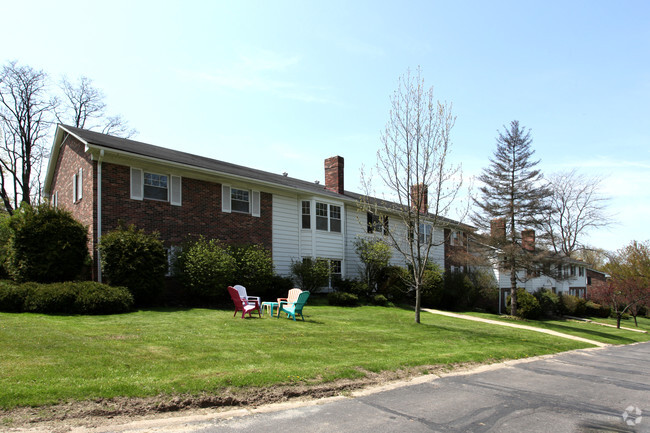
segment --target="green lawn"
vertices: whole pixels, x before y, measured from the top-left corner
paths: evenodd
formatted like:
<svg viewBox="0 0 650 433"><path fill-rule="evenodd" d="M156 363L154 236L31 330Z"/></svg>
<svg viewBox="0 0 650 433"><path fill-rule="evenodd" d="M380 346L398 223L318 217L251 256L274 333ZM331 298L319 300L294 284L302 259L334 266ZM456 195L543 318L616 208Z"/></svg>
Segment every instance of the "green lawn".
<svg viewBox="0 0 650 433"><path fill-rule="evenodd" d="M228 387L267 386L277 384L312 383L363 376L361 369L373 371L398 369L402 367L463 362L480 362L540 355L590 346L582 343L533 332L499 327L423 313L421 326L413 324L413 312L397 308L370 307L346 308L306 305L306 322L272 318L252 319L233 318L232 310L191 309L187 310L151 310L111 316L52 316L37 314L0 314L0 408L120 396L149 396L161 394L216 392Z"/></svg>
<svg viewBox="0 0 650 433"><path fill-rule="evenodd" d="M625 330L607 327L591 323L571 320L514 320L507 316L501 316L492 314L469 312L464 314L490 319L514 323L536 327L544 328L601 342L615 345L622 344L628 344L637 342L650 341L650 334L647 334ZM650 330L650 319L644 318L639 318L639 329ZM616 320L608 319L592 318L592 320L616 325ZM622 326L634 328L634 322L632 320L622 322Z"/></svg>

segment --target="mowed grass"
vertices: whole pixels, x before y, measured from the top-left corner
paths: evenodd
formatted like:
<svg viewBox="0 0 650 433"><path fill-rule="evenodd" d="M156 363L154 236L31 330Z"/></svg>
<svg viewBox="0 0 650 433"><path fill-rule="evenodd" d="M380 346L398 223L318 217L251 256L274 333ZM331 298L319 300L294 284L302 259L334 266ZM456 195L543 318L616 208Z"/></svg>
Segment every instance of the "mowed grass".
<svg viewBox="0 0 650 433"><path fill-rule="evenodd" d="M35 406L71 401L122 396L141 397L163 394L218 392L224 388L257 387L296 383L315 383L364 376L363 369L376 372L407 367L464 362L483 362L526 357L588 347L587 344L529 331L523 331L422 313L422 325L413 324L413 312L397 308L370 307L346 308L306 305L306 322L266 317L242 320L230 310L197 309L140 311L128 314L107 316L59 316L0 313L0 408L8 409L18 406Z"/></svg>
<svg viewBox="0 0 650 433"><path fill-rule="evenodd" d="M577 336L613 345L628 344L640 342L650 341L650 334L648 334L603 326L593 323L571 320L525 320L525 321L513 319L507 316L501 316L492 314L468 312L469 313L462 313L488 319L496 320L530 326L542 328ZM644 318L639 318L639 329L646 330L650 330L650 319ZM592 318L592 320L615 325L617 320L608 319ZM633 320L622 321L621 326L626 327L634 328L634 324Z"/></svg>

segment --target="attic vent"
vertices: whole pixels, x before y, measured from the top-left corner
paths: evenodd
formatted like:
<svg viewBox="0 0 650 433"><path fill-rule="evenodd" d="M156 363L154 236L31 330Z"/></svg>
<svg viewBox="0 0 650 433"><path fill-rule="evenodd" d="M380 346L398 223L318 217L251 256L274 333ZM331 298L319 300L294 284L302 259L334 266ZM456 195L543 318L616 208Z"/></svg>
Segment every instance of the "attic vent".
<svg viewBox="0 0 650 433"><path fill-rule="evenodd" d="M284 172L281 174L285 177L289 176L288 175L288 172Z"/></svg>
<svg viewBox="0 0 650 433"><path fill-rule="evenodd" d="M320 181L319 180L315 180L315 184L318 184L316 185L320 184Z"/></svg>

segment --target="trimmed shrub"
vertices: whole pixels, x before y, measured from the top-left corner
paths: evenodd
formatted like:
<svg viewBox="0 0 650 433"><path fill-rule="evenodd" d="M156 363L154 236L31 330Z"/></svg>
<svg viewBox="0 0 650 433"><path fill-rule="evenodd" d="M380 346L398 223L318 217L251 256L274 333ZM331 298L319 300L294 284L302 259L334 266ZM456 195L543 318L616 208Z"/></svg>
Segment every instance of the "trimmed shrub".
<svg viewBox="0 0 650 433"><path fill-rule="evenodd" d="M128 227L121 226L117 229L102 236L99 246L102 268L104 274L111 285L127 287L134 298L136 305L150 305L155 303L163 287L165 274L167 270L167 256L164 247L157 234L148 234L132 225Z"/></svg>
<svg viewBox="0 0 650 433"><path fill-rule="evenodd" d="M390 301L400 303L410 300L408 288L406 281L408 280L407 269L397 266L389 266L379 271L377 293L383 295Z"/></svg>
<svg viewBox="0 0 650 433"><path fill-rule="evenodd" d="M22 312L24 305L26 293L25 289L11 282L5 281L0 281L0 311L7 312Z"/></svg>
<svg viewBox="0 0 650 433"><path fill-rule="evenodd" d="M182 284L195 296L204 301L213 302L223 302L229 299L227 287L235 284L235 279L240 277L236 274L236 261L232 254L230 247L216 239L207 240L203 237L185 246L177 259L177 267Z"/></svg>
<svg viewBox="0 0 650 433"><path fill-rule="evenodd" d="M373 297L371 301L373 305L382 306L386 307L390 305L391 304L388 300L384 295L379 294L374 296Z"/></svg>
<svg viewBox="0 0 650 433"><path fill-rule="evenodd" d="M611 312L611 308L608 306L598 304L592 301L587 301L585 305L585 313L587 317L591 317L606 318L610 316Z"/></svg>
<svg viewBox="0 0 650 433"><path fill-rule="evenodd" d="M534 293L535 298L537 299L541 310L541 314L546 317L553 317L558 315L560 311L560 304L559 297L551 291L547 289L542 289Z"/></svg>
<svg viewBox="0 0 650 433"><path fill-rule="evenodd" d="M26 283L18 285L5 282L0 283L0 311L13 312L29 312L49 314L85 314L89 315L122 313L130 311L133 306L133 297L127 288L121 287L114 287L90 281L83 282L67 282L46 284Z"/></svg>
<svg viewBox="0 0 650 433"><path fill-rule="evenodd" d="M305 260L293 262L291 266L291 273L296 286L304 290L314 293L328 284L329 272L329 263L325 260L312 260L308 258L303 259Z"/></svg>
<svg viewBox="0 0 650 433"><path fill-rule="evenodd" d="M24 205L9 219L9 227L12 232L11 236L8 266L10 273L16 281L54 282L71 280L79 276L88 257L87 236L87 229L80 223L73 218L71 213L58 208L51 207L45 203L36 207Z"/></svg>
<svg viewBox="0 0 650 433"><path fill-rule="evenodd" d="M262 297L266 296L273 282L274 272L274 267L271 252L262 245L255 244L232 248L232 254L236 264L236 268L235 273L236 283L246 287L248 293Z"/></svg>
<svg viewBox="0 0 650 433"><path fill-rule="evenodd" d="M525 319L529 319L534 320L540 318L542 311L539 303L535 297L524 289L519 287L517 290L517 316ZM511 301L511 297L508 295L507 302L509 308Z"/></svg>
<svg viewBox="0 0 650 433"><path fill-rule="evenodd" d="M336 306L350 307L357 306L359 302L359 299L357 295L351 293L341 292L332 292L327 295L329 305Z"/></svg>
<svg viewBox="0 0 650 433"><path fill-rule="evenodd" d="M584 317L586 310L586 300L572 295L564 294L559 294L560 306L560 312L564 315L576 316L580 317Z"/></svg>

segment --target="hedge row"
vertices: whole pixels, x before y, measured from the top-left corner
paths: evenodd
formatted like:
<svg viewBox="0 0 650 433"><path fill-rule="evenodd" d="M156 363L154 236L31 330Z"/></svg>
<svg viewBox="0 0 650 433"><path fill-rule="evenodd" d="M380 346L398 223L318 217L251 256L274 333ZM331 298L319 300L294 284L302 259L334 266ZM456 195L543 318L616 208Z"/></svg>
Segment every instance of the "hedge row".
<svg viewBox="0 0 650 433"><path fill-rule="evenodd" d="M112 314L128 312L133 308L133 296L125 287L114 287L90 281L80 282L69 282L46 284L31 283L17 284L6 281L0 281L0 311L7 312L28 312L54 314Z"/></svg>

